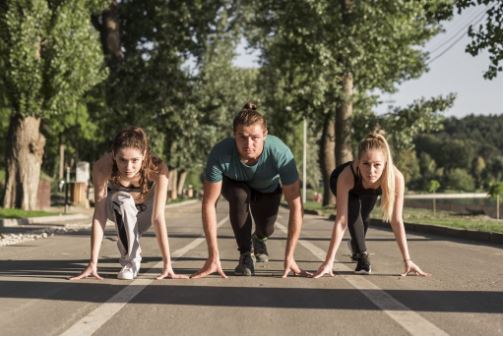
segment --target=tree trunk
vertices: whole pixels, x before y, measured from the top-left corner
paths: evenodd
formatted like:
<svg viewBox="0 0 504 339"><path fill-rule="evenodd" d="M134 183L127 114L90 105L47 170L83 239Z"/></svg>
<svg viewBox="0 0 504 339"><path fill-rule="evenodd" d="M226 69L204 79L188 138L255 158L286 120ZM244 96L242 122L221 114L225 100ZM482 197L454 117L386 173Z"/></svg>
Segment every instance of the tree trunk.
<svg viewBox="0 0 504 339"><path fill-rule="evenodd" d="M187 175L187 171L185 170L181 170L178 175L177 192L178 195L183 195L183 191Z"/></svg>
<svg viewBox="0 0 504 339"><path fill-rule="evenodd" d="M58 179L61 180L62 180L64 176L65 162L65 146L62 142L61 139L63 138L60 138L59 153L59 164Z"/></svg>
<svg viewBox="0 0 504 339"><path fill-rule="evenodd" d="M169 185L170 195L170 199L174 200L177 199L177 169L171 169L169 173Z"/></svg>
<svg viewBox="0 0 504 339"><path fill-rule="evenodd" d="M33 210L37 208L37 194L42 161L46 139L40 132L40 127L41 119L34 117L23 117L17 114L11 116L10 120L7 144L6 165L6 184L4 202L3 204L4 208L20 208L24 210Z"/></svg>
<svg viewBox="0 0 504 339"><path fill-rule="evenodd" d="M352 73L346 72L343 76L342 83L343 95L340 104L338 105L336 117L336 128L335 126L336 134L336 166L341 164L353 160L352 152L351 133L352 126L351 122L353 106L352 96L353 92L353 78Z"/></svg>
<svg viewBox="0 0 504 339"><path fill-rule="evenodd" d="M334 122L332 114L327 114L324 123L324 128L319 145L320 157L319 155L320 163L320 167L324 185L323 197L322 206L335 205L335 197L332 193L330 189L329 183L329 179L332 172L336 166L334 152L335 147Z"/></svg>
<svg viewBox="0 0 504 339"><path fill-rule="evenodd" d="M500 197L498 194L497 199L496 213L497 219L500 219Z"/></svg>
<svg viewBox="0 0 504 339"><path fill-rule="evenodd" d="M113 69L123 60L123 53L121 48L120 29L120 22L118 4L116 0L111 2L110 7L99 15L92 16L92 22L94 26L100 33L102 46L108 66Z"/></svg>

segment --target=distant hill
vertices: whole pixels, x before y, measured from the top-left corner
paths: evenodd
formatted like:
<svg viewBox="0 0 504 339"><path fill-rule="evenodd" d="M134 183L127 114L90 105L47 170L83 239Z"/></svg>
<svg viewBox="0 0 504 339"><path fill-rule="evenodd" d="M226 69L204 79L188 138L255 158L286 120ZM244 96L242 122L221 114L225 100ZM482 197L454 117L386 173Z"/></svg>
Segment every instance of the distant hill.
<svg viewBox="0 0 504 339"><path fill-rule="evenodd" d="M444 128L440 132L418 135L414 141L418 160L421 171L420 176L416 181L412 182L412 187L421 190L428 180L435 179L442 183L442 189L470 191L477 189L486 189L491 180L502 180L503 128L503 114L498 115L471 115L461 118L449 117L443 123Z"/></svg>

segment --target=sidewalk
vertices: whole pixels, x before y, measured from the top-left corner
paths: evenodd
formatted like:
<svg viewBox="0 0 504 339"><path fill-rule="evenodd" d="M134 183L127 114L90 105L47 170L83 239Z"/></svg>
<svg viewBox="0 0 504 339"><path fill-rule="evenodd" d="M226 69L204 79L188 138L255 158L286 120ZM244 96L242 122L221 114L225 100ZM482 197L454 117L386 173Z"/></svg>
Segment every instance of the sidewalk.
<svg viewBox="0 0 504 339"><path fill-rule="evenodd" d="M84 208L71 206L68 214L63 214L63 207L53 207L47 210L51 212L61 212L60 215L26 218L0 219L0 246L12 245L26 241L50 237L60 233L76 232L83 229L90 228L92 215L95 208ZM182 206L195 203L199 200L189 200L167 205L166 209L176 208Z"/></svg>

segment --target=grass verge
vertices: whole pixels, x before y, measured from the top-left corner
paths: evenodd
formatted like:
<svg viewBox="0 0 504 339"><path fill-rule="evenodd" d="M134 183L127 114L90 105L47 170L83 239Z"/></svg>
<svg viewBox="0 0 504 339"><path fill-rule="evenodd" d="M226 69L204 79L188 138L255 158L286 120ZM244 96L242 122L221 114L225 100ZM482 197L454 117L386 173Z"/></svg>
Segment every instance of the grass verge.
<svg viewBox="0 0 504 339"><path fill-rule="evenodd" d="M485 215L468 215L446 211L437 211L435 215L432 210L428 209L412 208L405 208L403 214L404 222L409 223L428 225L435 225L458 229L496 233L503 234L503 223L502 219L498 220ZM316 211L321 215L328 216L336 213L335 207L323 207L319 204L314 202L307 202L303 208ZM375 208L371 215L372 218L381 219L381 209Z"/></svg>
<svg viewBox="0 0 504 339"><path fill-rule="evenodd" d="M4 219L11 218L27 218L34 217L47 216L58 215L58 213L41 211L27 211L20 209L0 209L0 218Z"/></svg>

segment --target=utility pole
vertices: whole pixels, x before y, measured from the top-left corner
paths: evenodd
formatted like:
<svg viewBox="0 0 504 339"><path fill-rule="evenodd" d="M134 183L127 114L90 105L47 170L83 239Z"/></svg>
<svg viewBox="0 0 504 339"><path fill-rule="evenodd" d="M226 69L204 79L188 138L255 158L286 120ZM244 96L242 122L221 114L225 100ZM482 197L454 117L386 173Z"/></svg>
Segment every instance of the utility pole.
<svg viewBox="0 0 504 339"><path fill-rule="evenodd" d="M307 167L307 122L305 117L303 120L303 167L302 186L303 184L302 191L303 193L302 198L303 204L306 203L306 185L307 177L306 173Z"/></svg>

